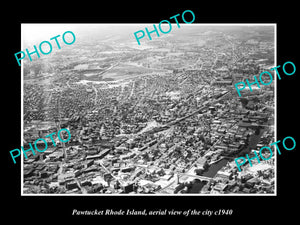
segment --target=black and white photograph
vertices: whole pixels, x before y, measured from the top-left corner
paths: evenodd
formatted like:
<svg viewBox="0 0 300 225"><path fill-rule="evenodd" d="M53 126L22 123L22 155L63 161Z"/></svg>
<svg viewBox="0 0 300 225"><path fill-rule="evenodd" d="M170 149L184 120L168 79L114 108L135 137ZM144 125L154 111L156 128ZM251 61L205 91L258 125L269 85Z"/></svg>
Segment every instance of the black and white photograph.
<svg viewBox="0 0 300 225"><path fill-rule="evenodd" d="M23 161L22 194L89 195L114 195L118 194L141 195L149 194L168 195L193 194L198 195L269 195L276 194L276 180L275 157L265 160L251 159L239 169L234 159L247 154L251 158L263 147L275 141L275 95L274 80L270 85L252 84L240 92L241 98L233 84L240 82L254 81L253 75L275 68L276 24L181 24L180 27L173 23L161 30L171 29L171 33L158 35L154 32L148 34L152 39L142 38L138 44L133 32L152 28L151 24L22 24L23 49L31 50L33 45L70 29L72 33L57 37L58 46L54 41L39 46L40 52L52 52L46 55L34 53L23 60L23 149L30 149L30 143L38 149L26 152L28 158ZM60 142L58 132L63 128L68 129L71 137L68 142ZM263 158L269 158L270 151L262 152ZM263 78L266 84L271 78ZM64 131L61 135L69 136Z"/></svg>
<svg viewBox="0 0 300 225"><path fill-rule="evenodd" d="M85 1L81 2L45 2L8 3L2 14L2 47L3 65L1 94L2 142L2 183L3 221L27 223L76 224L174 224L195 225L244 223L273 224L280 220L296 221L298 208L293 205L300 198L297 190L298 154L297 145L298 123L297 108L298 90L296 77L298 61L297 23L298 19L297 6L291 2L271 3L250 1L237 3L209 1L187 2L95 2Z"/></svg>

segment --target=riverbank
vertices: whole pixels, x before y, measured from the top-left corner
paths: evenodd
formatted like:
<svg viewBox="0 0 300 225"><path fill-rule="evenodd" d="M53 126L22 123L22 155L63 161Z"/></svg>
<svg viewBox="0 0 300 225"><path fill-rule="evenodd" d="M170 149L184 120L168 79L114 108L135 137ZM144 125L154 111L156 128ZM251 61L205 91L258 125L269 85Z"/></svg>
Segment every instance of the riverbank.
<svg viewBox="0 0 300 225"><path fill-rule="evenodd" d="M209 164L209 167L200 175L207 177L214 178L218 171L222 169L223 167L227 165L227 163L232 161L237 157L240 155L244 155L249 153L252 149L256 148L256 146L260 140L261 137L267 128L263 128L257 128L259 132L254 132L249 138L249 140L248 145L244 148L237 154L231 157L223 157ZM201 181L199 179L195 179L191 182L193 183L187 192L188 193L200 193L200 192L205 184Z"/></svg>

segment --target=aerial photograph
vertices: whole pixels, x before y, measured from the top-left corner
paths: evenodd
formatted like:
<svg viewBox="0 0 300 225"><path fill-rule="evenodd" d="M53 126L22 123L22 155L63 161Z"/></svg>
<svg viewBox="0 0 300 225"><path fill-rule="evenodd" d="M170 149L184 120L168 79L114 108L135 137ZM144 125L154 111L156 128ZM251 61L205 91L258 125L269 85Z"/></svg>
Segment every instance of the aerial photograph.
<svg viewBox="0 0 300 225"><path fill-rule="evenodd" d="M265 161L253 160L244 164L239 171L235 159L248 154L251 159L263 147L275 141L276 82L257 88L241 90L242 96L238 95L235 84L247 80L254 82L253 77L276 66L276 26L272 24L180 24L180 28L173 24L172 31L166 34L151 33L152 41L146 36L137 42L134 33L147 27L153 30L153 24L81 24L22 24L22 48L32 52L43 41L49 41L52 45L51 54L31 54L32 61L26 56L22 61L22 145L25 150L33 146L37 139L42 138L47 141L47 149L43 152L27 151L27 158L22 156L22 164L21 189L22 195L144 195L263 195L276 195L276 155ZM48 135L67 128L72 136L67 142L62 142L57 135ZM76 37L73 44L66 44L62 39L62 34L67 31L72 31ZM39 141L38 148L44 150L45 144ZM60 35L56 40L49 38ZM62 133L65 140L69 135ZM59 49L55 41L61 45ZM46 53L46 43L43 47ZM65 37L72 39L69 34Z"/></svg>

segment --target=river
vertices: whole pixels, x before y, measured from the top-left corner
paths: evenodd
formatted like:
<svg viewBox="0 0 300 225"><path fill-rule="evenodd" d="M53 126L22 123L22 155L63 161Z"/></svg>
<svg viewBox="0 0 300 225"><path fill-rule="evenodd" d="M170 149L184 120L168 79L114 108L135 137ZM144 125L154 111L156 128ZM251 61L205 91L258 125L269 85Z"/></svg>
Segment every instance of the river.
<svg viewBox="0 0 300 225"><path fill-rule="evenodd" d="M232 161L233 160L228 158L224 158L209 166L209 168L203 172L202 176L210 177L213 178L217 173L220 169L226 165L228 161ZM244 155L250 152L251 149L255 148L266 128L262 129L260 129L258 134L255 134L255 133L249 138L249 142L248 146L241 150L239 154L237 155ZM188 191L188 193L199 193L204 185L204 183L198 179L194 179L196 180L193 180L193 184L191 188ZM233 158L237 157L238 156L234 156Z"/></svg>

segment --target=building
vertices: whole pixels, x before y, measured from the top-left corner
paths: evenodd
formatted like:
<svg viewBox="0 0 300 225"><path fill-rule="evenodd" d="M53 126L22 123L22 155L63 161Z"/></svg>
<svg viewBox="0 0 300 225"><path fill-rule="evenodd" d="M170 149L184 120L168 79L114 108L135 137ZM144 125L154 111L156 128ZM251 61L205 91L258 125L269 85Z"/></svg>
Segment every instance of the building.
<svg viewBox="0 0 300 225"><path fill-rule="evenodd" d="M227 171L223 171L221 170L217 172L216 177L219 177L220 178L229 180L232 179L233 174L232 173L232 172Z"/></svg>

